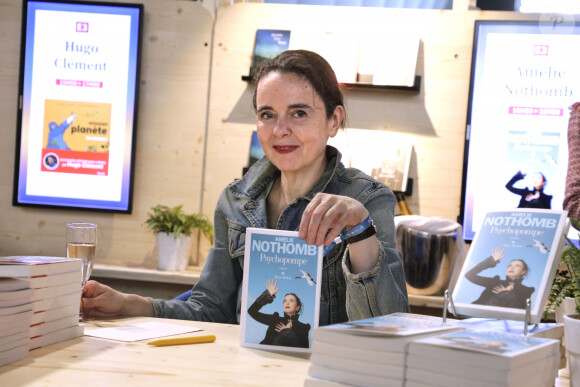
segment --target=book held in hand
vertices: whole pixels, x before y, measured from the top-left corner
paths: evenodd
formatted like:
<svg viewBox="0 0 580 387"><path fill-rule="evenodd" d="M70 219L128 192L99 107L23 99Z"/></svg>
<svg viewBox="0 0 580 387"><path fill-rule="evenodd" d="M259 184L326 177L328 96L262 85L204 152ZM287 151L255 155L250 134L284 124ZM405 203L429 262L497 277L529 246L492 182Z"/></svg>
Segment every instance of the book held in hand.
<svg viewBox="0 0 580 387"><path fill-rule="evenodd" d="M298 237L298 232L266 229L246 228L246 238L242 298L240 341L242 346L289 351L310 352L312 330L318 326L321 275L322 271L322 246L308 245L305 240Z"/></svg>
<svg viewBox="0 0 580 387"><path fill-rule="evenodd" d="M517 320L524 321L526 312L526 299L530 300L530 322L538 323L542 316L564 244L564 236L568 229L567 212L543 209L515 209L507 211L495 211L487 213L470 247L452 294L453 303L449 305L450 312L466 316Z"/></svg>

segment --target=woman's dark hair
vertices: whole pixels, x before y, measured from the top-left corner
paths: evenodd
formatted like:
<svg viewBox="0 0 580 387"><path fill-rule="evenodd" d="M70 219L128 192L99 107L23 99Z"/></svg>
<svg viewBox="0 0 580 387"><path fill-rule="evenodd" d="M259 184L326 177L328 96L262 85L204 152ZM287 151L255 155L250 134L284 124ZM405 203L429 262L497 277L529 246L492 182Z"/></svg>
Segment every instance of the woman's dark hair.
<svg viewBox="0 0 580 387"><path fill-rule="evenodd" d="M540 176L541 174L544 184L547 184L547 181L545 175L541 172L537 172Z"/></svg>
<svg viewBox="0 0 580 387"><path fill-rule="evenodd" d="M323 57L316 53L305 50L288 50L279 54L275 57L261 64L256 71L253 81L256 86L253 97L253 105L255 110L257 110L257 85L262 78L272 72L291 73L303 77L310 83L325 105L326 117L331 118L337 106L344 106L344 98L335 74L331 66ZM346 112L340 125L344 128L346 120Z"/></svg>
<svg viewBox="0 0 580 387"><path fill-rule="evenodd" d="M297 304L297 305L299 308L299 309L296 313L297 317L298 315L299 317L302 310L302 303L299 297L294 293L287 293L284 298L289 295L291 295L295 297Z"/></svg>
<svg viewBox="0 0 580 387"><path fill-rule="evenodd" d="M525 270L525 274L522 275L522 278L525 278L529 272L529 267L526 262L522 259L514 259L509 263L516 261L517 261L521 262L523 266L523 270Z"/></svg>

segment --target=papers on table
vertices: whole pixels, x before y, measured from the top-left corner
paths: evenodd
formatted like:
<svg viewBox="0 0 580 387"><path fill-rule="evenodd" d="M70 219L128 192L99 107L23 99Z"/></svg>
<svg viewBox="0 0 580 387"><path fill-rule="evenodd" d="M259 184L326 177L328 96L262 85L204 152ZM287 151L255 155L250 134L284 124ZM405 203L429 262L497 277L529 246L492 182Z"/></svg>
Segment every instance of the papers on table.
<svg viewBox="0 0 580 387"><path fill-rule="evenodd" d="M161 322L145 322L143 323L138 323L112 327L96 328L98 329L85 330L85 335L107 339L123 341L135 341L161 337L199 331L202 329L200 328Z"/></svg>

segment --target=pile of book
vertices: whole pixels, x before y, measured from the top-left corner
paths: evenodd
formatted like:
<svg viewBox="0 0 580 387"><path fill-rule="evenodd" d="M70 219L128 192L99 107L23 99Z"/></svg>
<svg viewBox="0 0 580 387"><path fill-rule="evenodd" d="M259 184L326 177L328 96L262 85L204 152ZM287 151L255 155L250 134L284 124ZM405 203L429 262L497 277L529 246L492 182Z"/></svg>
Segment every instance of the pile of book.
<svg viewBox="0 0 580 387"><path fill-rule="evenodd" d="M305 386L345 385L360 386L402 386L405 380L407 347L411 341L439 334L444 331L458 330L457 321L448 319L444 324L441 318L407 313L396 313L394 314L316 328L313 332L311 363Z"/></svg>
<svg viewBox="0 0 580 387"><path fill-rule="evenodd" d="M17 256L13 257L0 257L0 366L26 357L29 350L42 347L83 335L84 327L79 324L79 307L81 292L82 260L59 257Z"/></svg>
<svg viewBox="0 0 580 387"><path fill-rule="evenodd" d="M557 340L518 335L490 330L480 330L466 329L417 340L410 343L407 357L406 386L439 386L462 385L487 387L498 386L552 386L557 376L560 362L560 344Z"/></svg>
<svg viewBox="0 0 580 387"><path fill-rule="evenodd" d="M499 323L491 320L488 324L481 320L473 320L463 326L461 321L448 319L444 324L441 318L403 313L395 314L317 328L313 332L311 363L304 386L443 386L460 385L481 387L502 386L551 386L557 376L560 362L560 340L503 332ZM543 326L542 334L550 335L559 333L561 326ZM490 329L477 329L465 328L471 324L481 328L487 325Z"/></svg>

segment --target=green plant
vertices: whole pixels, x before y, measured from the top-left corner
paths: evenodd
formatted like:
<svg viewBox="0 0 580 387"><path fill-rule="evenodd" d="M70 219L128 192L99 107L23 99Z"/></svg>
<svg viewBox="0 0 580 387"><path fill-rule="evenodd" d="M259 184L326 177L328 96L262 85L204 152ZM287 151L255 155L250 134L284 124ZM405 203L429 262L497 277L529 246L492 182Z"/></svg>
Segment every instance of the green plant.
<svg viewBox="0 0 580 387"><path fill-rule="evenodd" d="M194 230L199 229L213 244L214 231L213 226L209 220L203 214L199 213L187 214L182 211L182 205L171 208L164 205L158 205L151 208L152 212L148 213L148 218L146 221L147 227L155 233L163 232L168 234L172 234L176 238L181 235L191 236Z"/></svg>
<svg viewBox="0 0 580 387"><path fill-rule="evenodd" d="M566 236L566 245L563 250L560 260L560 265L557 271L548 300L548 303L544 312L544 319L559 306L565 298L570 297L575 298L576 313L580 314L580 249ZM580 222L571 219L572 224L578 229L580 229Z"/></svg>

